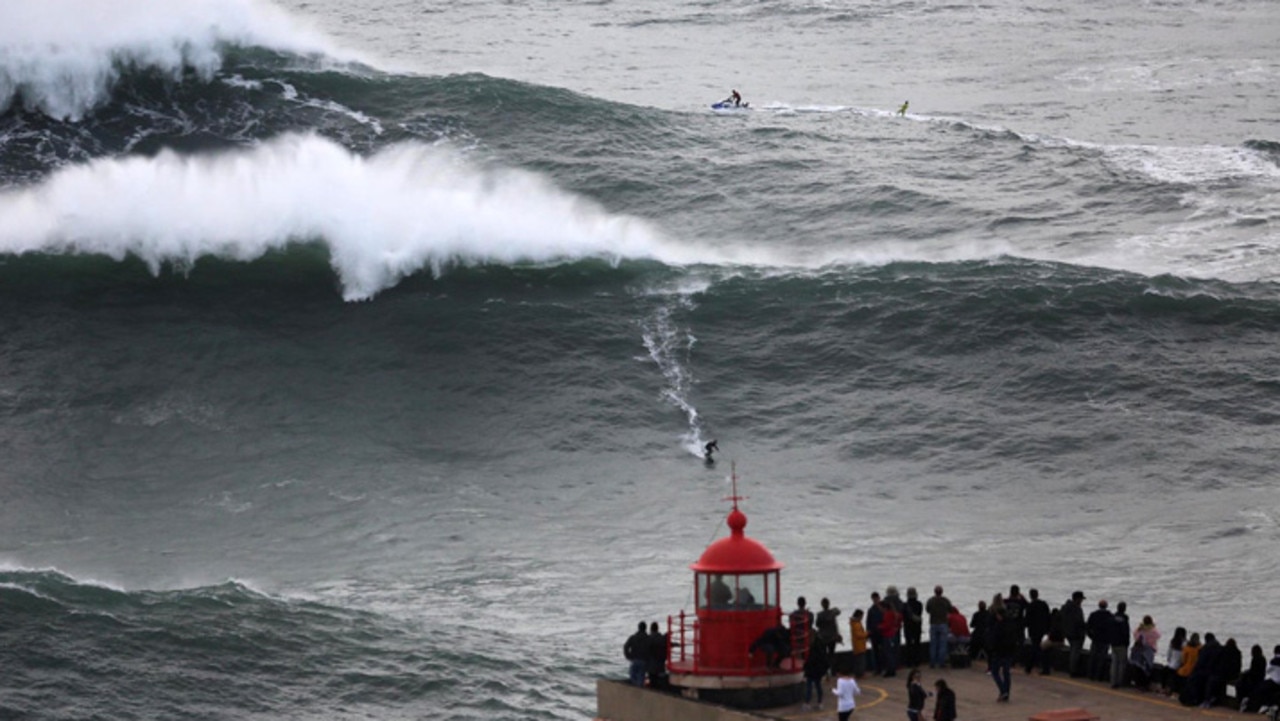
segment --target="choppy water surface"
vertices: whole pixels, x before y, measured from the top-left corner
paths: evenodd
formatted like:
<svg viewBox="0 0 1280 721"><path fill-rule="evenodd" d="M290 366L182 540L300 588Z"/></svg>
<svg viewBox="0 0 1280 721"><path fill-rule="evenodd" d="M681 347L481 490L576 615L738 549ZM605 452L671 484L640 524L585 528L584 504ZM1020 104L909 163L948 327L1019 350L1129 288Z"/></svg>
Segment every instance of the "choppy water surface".
<svg viewBox="0 0 1280 721"><path fill-rule="evenodd" d="M594 678L622 674L619 646L638 618L655 619L689 605L688 565L722 528L731 462L736 462L752 533L785 561L784 589L857 607L874 587L941 584L966 606L1018 582L1058 603L1077 587L1177 625L1270 646L1280 635L1266 600L1277 593L1277 372L1280 63L1271 49L1280 17L1267 2L1026 4L856 3L446 3L419 5L233 2L95 4L61 1L0 9L0 609L0 710L19 718L582 718L594 710ZM737 87L755 110L717 115L707 106ZM723 451L710 469L697 450L714 437Z"/></svg>

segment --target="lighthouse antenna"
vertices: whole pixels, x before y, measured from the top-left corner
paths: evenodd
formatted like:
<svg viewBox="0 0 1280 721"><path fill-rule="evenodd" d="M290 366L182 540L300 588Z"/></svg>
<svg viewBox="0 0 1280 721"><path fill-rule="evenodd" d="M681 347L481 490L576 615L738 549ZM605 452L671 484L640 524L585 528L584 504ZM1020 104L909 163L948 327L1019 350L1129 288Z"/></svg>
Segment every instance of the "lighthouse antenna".
<svg viewBox="0 0 1280 721"><path fill-rule="evenodd" d="M747 497L738 495L737 486L736 462L732 462L731 468L732 495L724 499L732 501L732 510L738 510L738 500L747 500Z"/></svg>

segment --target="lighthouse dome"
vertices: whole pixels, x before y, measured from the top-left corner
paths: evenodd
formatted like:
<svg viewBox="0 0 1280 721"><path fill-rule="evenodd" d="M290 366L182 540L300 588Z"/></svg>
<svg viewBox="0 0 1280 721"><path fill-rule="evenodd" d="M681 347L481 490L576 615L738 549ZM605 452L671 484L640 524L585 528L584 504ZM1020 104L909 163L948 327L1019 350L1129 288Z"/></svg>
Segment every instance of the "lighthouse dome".
<svg viewBox="0 0 1280 721"><path fill-rule="evenodd" d="M715 541L707 547L697 562L690 565L694 571L710 573L751 573L780 570L782 566L762 543L745 536L744 529L747 522L746 515L735 507L726 519L732 535Z"/></svg>

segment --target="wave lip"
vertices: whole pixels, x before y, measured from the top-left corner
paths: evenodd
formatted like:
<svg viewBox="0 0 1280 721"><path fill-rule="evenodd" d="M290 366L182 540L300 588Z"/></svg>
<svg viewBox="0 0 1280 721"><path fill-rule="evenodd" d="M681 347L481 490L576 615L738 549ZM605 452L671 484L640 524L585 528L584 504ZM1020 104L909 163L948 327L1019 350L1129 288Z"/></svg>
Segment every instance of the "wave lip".
<svg viewBox="0 0 1280 721"><path fill-rule="evenodd" d="M94 0L43 0L39 2L0 2L0 114L17 105L58 119L77 120L94 108L108 101L121 75L132 70L148 70L179 81L188 70L207 81L221 68L226 46L258 47L305 56L322 56L341 61L360 61L353 53L340 50L319 32L263 0L184 0L178 4L161 0L133 0L105 3Z"/></svg>
<svg viewBox="0 0 1280 721"><path fill-rule="evenodd" d="M557 188L541 176L524 171L481 168L445 148L413 142L390 146L366 158L320 136L291 134L247 150L189 157L168 150L152 158L134 156L99 160L58 171L42 184L0 195L0 253L75 253L141 257L157 274L165 263L189 266L206 255L248 262L298 242L324 243L348 300L366 299L413 273L428 268L438 275L451 265L538 263L589 258L658 260L667 263L696 262L697 252L668 243L644 221L607 212L590 201Z"/></svg>

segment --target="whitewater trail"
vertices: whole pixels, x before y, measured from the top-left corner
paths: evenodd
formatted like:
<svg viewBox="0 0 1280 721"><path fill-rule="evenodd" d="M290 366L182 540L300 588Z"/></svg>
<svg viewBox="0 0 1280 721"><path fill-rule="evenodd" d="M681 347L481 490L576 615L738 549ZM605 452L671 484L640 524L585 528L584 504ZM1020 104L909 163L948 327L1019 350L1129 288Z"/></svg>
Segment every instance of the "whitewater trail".
<svg viewBox="0 0 1280 721"><path fill-rule="evenodd" d="M664 304L650 317L642 323L642 339L650 360L657 366L667 384L661 391L662 399L680 411L685 418L687 426L680 438L681 447L693 455L701 457L706 441L703 436L703 422L691 398L692 389L696 382L691 369L691 355L697 339L688 328L680 328L671 318L675 308L692 309L692 300L686 295L676 295L673 304Z"/></svg>

